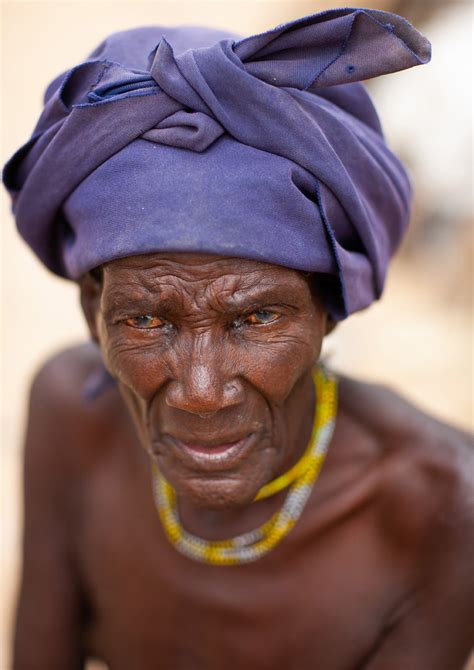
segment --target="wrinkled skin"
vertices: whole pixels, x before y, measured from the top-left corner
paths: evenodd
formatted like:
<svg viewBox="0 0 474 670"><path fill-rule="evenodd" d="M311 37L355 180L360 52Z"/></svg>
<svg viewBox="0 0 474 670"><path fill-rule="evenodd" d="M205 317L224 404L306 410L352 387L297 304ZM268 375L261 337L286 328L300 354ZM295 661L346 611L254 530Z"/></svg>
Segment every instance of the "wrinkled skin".
<svg viewBox="0 0 474 670"><path fill-rule="evenodd" d="M208 510L249 506L260 487L292 466L306 446L311 430L314 405L314 395L311 371L318 358L326 326L326 312L312 294L307 281L299 272L250 261L188 255L183 259L163 259L157 266L155 257L126 259L109 265L105 270L100 306L91 319L109 371L117 378L144 445L185 503L201 506ZM181 448L182 443L209 448L238 441L246 442L231 462L221 461L203 463Z"/></svg>
<svg viewBox="0 0 474 670"><path fill-rule="evenodd" d="M353 670L447 670L461 668L474 638L472 610L474 589L470 557L474 548L472 443L469 437L422 414L388 390L340 378L337 424L326 461L301 520L276 549L252 564L230 567L201 565L177 553L166 539L156 514L151 491L150 463L153 459L176 490L182 525L206 539L225 538L258 526L280 507L286 492L252 503L260 487L298 461L311 432L315 401L311 373L329 326L325 311L308 278L293 270L240 259L181 254L156 255L117 260L106 265L100 282L88 275L82 282L82 305L106 366L117 382L92 403L84 401L81 390L101 359L91 345L65 352L46 364L33 385L26 450L26 480L24 564L15 640L15 668L79 668L87 654L103 659L113 668L212 670L247 668ZM228 458L225 446L237 441L240 447ZM203 458L202 453L221 452L222 458Z"/></svg>

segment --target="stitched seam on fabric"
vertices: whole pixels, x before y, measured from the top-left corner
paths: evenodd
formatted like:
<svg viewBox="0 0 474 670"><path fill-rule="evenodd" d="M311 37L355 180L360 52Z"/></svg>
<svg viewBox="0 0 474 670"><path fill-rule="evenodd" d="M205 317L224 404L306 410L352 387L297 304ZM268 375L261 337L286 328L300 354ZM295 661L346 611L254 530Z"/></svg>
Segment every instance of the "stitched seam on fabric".
<svg viewBox="0 0 474 670"><path fill-rule="evenodd" d="M90 61L85 61L69 70L66 74L58 89L58 93L59 99L64 108L65 111L70 111L71 108L66 105L64 101L62 96L65 88L75 72L79 71L79 70L88 65L101 64L106 67L109 61L92 60Z"/></svg>
<svg viewBox="0 0 474 670"><path fill-rule="evenodd" d="M311 24L311 20L317 17L322 17L331 14L338 14L338 17L348 15L343 13L353 11L353 8L347 7L342 7L333 9L335 8L325 10L320 12L316 12L306 17L293 21L289 30L281 32L277 37L288 32L292 32L299 29L302 24L306 23ZM255 38L262 37L266 35L270 35L279 31L288 26L288 23L281 23L273 29L251 36L246 37L233 43L237 47ZM318 25L326 21L317 21Z"/></svg>
<svg viewBox="0 0 474 670"><path fill-rule="evenodd" d="M363 12L357 11L353 15L349 30L339 53L322 71L305 86L304 90L308 90L311 86L315 85L318 80L326 70L334 64L344 53L347 47L350 38L352 34L354 23L357 16Z"/></svg>
<svg viewBox="0 0 474 670"><path fill-rule="evenodd" d="M355 12L351 24L351 26L345 39L342 49L338 55L305 87L305 90L316 84L318 80L326 70L330 67L341 57L342 57L348 45L348 42L352 34L355 20L361 14L366 16L371 21L396 38L406 51L412 55L420 65L424 63L419 56L408 46L404 40L397 35L393 28L393 24L389 27L370 14L366 11L361 9L360 11Z"/></svg>
<svg viewBox="0 0 474 670"><path fill-rule="evenodd" d="M347 304L347 297L343 280L342 267L337 251L335 236L333 231L327 219L323 206L320 188L320 180L316 179L316 203L318 207L323 224L328 235L338 270L338 278L341 291L343 306L343 313L345 318L349 315Z"/></svg>
<svg viewBox="0 0 474 670"><path fill-rule="evenodd" d="M407 51L417 60L419 64L423 64L423 62L415 52L408 46L406 42L395 33L394 29L393 24L390 24L390 28L388 25L381 22L377 18L367 14L367 12L362 12L367 15L372 21L376 23L386 31L393 35L401 44L405 49ZM408 24L407 20L403 21ZM398 18L403 18L402 16Z"/></svg>
<svg viewBox="0 0 474 670"><path fill-rule="evenodd" d="M365 11L359 12L365 14L371 20L378 25L387 32L388 32L398 40L405 49L407 51L417 60L419 64L423 64L423 62L417 55L406 43L406 42L395 33L393 24L388 25L383 23L376 18L370 15Z"/></svg>
<svg viewBox="0 0 474 670"><path fill-rule="evenodd" d="M151 90L140 92L138 91L126 94L121 95L114 98L105 98L102 100L91 103L80 103L72 106L75 109L95 107L107 104L112 104L118 101L137 97L141 97L151 95L161 94L164 92L160 89L158 90Z"/></svg>
<svg viewBox="0 0 474 670"><path fill-rule="evenodd" d="M87 95L88 95L95 90L94 89L98 86L104 75L110 68L111 66L112 65L108 63L104 63L104 66L102 70L98 75L95 82L91 84L88 90Z"/></svg>

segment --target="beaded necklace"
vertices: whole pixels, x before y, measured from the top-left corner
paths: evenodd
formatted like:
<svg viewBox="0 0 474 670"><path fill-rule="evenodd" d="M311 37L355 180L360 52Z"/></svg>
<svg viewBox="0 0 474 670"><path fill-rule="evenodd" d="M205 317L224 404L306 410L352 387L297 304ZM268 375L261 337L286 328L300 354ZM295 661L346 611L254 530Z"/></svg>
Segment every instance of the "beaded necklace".
<svg viewBox="0 0 474 670"><path fill-rule="evenodd" d="M190 533L181 526L177 510L175 491L153 463L153 490L156 507L165 532L171 544L181 553L197 561L213 565L234 565L254 561L270 551L289 533L301 515L320 471L334 429L337 406L337 383L334 375L319 366L313 373L317 402L312 434L307 449L297 464L287 472L261 488L254 500L264 499L290 485L289 491L281 508L265 523L256 529L226 540L208 541Z"/></svg>

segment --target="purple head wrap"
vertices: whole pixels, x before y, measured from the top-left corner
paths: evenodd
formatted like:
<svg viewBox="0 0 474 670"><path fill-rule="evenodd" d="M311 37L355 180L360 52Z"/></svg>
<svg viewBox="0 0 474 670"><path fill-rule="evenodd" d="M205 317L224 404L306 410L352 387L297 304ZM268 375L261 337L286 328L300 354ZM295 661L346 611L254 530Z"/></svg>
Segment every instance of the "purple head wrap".
<svg viewBox="0 0 474 670"><path fill-rule="evenodd" d="M112 35L85 62L55 80L47 90L44 110L30 141L15 154L4 169L4 181L13 198L13 207L20 233L49 269L74 279L90 269L117 258L152 252L203 252L254 259L334 276L337 289L327 297L328 309L336 320L365 307L380 296L389 260L401 238L409 217L410 185L402 165L385 145L377 114L360 80L418 65L430 59L430 44L406 20L380 10L344 9L323 12L242 40L210 29L145 27Z"/></svg>

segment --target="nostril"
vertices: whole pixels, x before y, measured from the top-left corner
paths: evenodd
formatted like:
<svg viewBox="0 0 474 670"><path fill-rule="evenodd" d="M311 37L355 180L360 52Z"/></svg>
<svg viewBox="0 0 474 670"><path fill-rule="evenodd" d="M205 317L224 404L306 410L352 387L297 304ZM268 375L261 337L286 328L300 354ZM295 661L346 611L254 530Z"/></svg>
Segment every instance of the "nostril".
<svg viewBox="0 0 474 670"><path fill-rule="evenodd" d="M240 396L241 390L238 384L234 382L230 382L225 385L224 389L224 393L226 397L230 400L236 399Z"/></svg>

